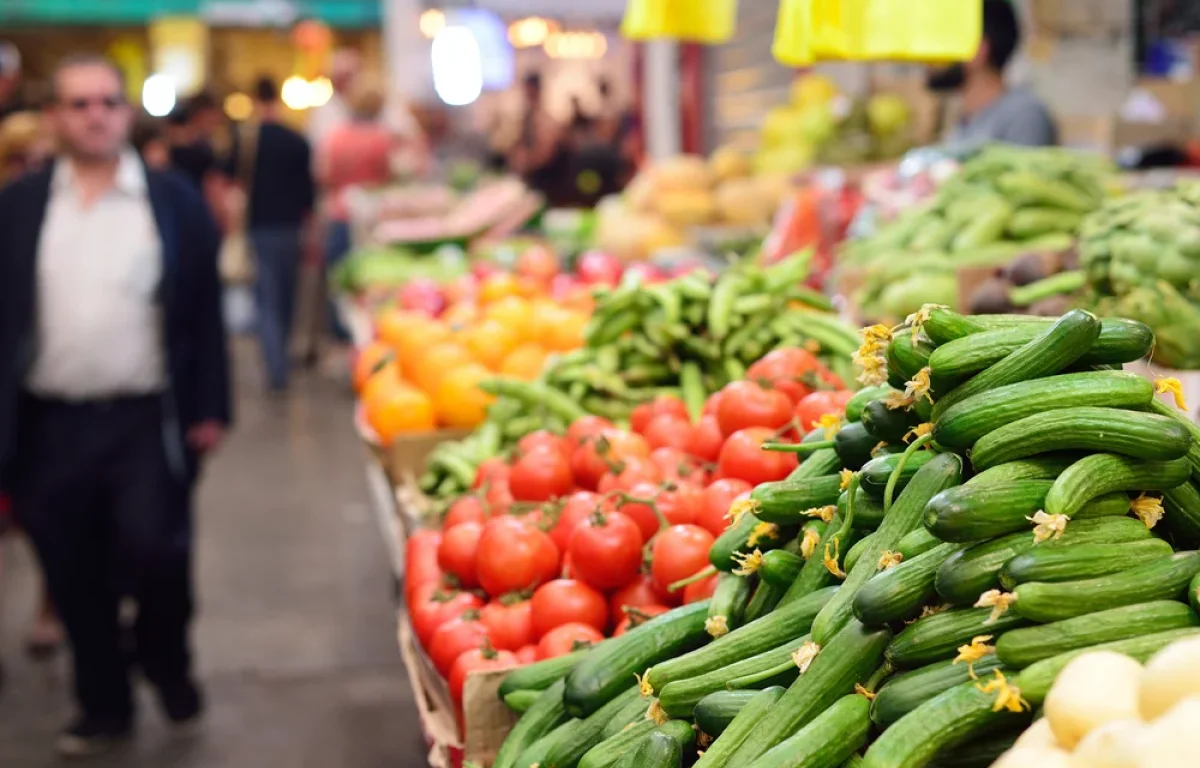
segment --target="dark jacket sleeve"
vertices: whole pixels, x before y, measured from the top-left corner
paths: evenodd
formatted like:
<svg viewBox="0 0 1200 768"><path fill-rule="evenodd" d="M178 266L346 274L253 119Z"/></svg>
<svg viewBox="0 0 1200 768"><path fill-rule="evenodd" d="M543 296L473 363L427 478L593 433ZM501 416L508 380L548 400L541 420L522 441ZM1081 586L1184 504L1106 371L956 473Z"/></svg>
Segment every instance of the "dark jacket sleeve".
<svg viewBox="0 0 1200 768"><path fill-rule="evenodd" d="M217 228L203 200L197 195L189 195L188 212L189 229L194 235L190 240L194 258L196 286L196 338L198 382L195 416L197 421L214 420L229 425L233 419L230 389L228 347L222 311L222 290L218 267L218 257L220 240Z"/></svg>
<svg viewBox="0 0 1200 768"><path fill-rule="evenodd" d="M301 162L298 166L303 180L302 202L307 213L313 212L316 202L316 183L314 178L312 152L311 146L306 138L298 135L301 150L300 155Z"/></svg>

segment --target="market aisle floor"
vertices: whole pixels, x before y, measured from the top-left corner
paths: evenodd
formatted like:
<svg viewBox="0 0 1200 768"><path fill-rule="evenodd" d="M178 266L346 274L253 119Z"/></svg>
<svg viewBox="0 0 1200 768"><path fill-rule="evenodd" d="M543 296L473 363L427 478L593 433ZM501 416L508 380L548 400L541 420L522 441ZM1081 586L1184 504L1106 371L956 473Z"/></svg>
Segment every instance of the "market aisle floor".
<svg viewBox="0 0 1200 768"><path fill-rule="evenodd" d="M199 581L201 608L196 640L200 672L210 698L209 716L199 734L183 740L168 732L149 698L144 696L138 741L129 750L84 765L108 768L376 768L425 765L414 705L395 643L391 588L385 550L369 506L361 448L351 428L351 400L334 386L313 377L298 377L294 393L286 400L267 401L262 397L254 349L241 340L236 347L240 425L208 470L199 498ZM62 765L50 755L54 736L70 710L63 660L41 665L25 658L20 644L33 610L33 570L25 546L9 540L2 545L5 567L0 580L0 658L7 678L0 689L0 765L15 768Z"/></svg>

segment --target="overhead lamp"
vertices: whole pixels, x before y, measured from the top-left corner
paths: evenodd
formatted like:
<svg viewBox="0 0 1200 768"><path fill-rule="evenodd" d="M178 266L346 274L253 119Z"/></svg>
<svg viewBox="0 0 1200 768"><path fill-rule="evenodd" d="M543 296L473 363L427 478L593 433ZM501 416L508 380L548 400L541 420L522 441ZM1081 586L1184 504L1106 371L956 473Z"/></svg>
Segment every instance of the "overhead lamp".
<svg viewBox="0 0 1200 768"><path fill-rule="evenodd" d="M518 20L510 24L508 28L508 38L511 45L516 48L527 48L536 47L544 44L550 34L558 30L558 24L548 19L534 16Z"/></svg>
<svg viewBox="0 0 1200 768"><path fill-rule="evenodd" d="M281 99L288 108L297 111L302 111L312 106L310 98L310 87L308 81L294 74L284 81L280 93Z"/></svg>
<svg viewBox="0 0 1200 768"><path fill-rule="evenodd" d="M228 95L224 100L223 105L225 113L231 120L238 121L242 121L247 119L253 114L253 101L246 93L236 92Z"/></svg>
<svg viewBox="0 0 1200 768"><path fill-rule="evenodd" d="M598 59L604 56L607 50L607 39L605 35L599 32L589 32L585 31L571 32L567 31L550 33L543 46L545 53L552 59Z"/></svg>
<svg viewBox="0 0 1200 768"><path fill-rule="evenodd" d="M433 40L431 51L432 69L435 91L444 103L451 106L466 106L477 100L482 91L483 83L483 68L479 44L469 28L458 26L448 26L438 33Z"/></svg>
<svg viewBox="0 0 1200 768"><path fill-rule="evenodd" d="M176 91L173 78L165 74L157 73L147 77L143 84L142 93L142 103L147 113L154 117L159 118L167 116L174 109L176 102Z"/></svg>
<svg viewBox="0 0 1200 768"><path fill-rule="evenodd" d="M431 39L435 38L446 26L446 17L444 12L438 9L428 9L420 14L419 23L419 28L424 37Z"/></svg>

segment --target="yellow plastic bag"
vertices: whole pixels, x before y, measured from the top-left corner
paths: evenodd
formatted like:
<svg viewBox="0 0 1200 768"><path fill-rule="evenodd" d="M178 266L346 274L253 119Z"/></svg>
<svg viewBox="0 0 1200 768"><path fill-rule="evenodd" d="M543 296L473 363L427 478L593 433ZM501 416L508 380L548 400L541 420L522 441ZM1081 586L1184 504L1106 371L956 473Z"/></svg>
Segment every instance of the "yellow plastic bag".
<svg viewBox="0 0 1200 768"><path fill-rule="evenodd" d="M887 60L937 62L971 59L978 48L982 32L982 4L967 0L781 0L773 51L778 61L791 66L803 66L822 60Z"/></svg>
<svg viewBox="0 0 1200 768"><path fill-rule="evenodd" d="M874 0L891 8L891 18L904 19L907 33L904 54L896 57L916 61L963 61L971 59L977 53L982 37L982 3L957 0L928 0L906 3L901 0Z"/></svg>
<svg viewBox="0 0 1200 768"><path fill-rule="evenodd" d="M737 0L629 0L621 29L623 35L631 40L672 39L712 44L727 42L735 33L737 12Z"/></svg>
<svg viewBox="0 0 1200 768"><path fill-rule="evenodd" d="M813 0L781 0L772 50L775 59L786 66L799 67L809 66L817 60L813 47Z"/></svg>

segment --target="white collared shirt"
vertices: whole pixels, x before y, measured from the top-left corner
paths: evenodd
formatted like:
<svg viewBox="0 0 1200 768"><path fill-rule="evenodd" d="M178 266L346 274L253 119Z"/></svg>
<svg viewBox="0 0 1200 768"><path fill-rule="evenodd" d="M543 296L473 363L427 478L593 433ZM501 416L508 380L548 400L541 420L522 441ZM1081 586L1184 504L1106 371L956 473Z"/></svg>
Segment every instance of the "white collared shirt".
<svg viewBox="0 0 1200 768"><path fill-rule="evenodd" d="M50 198L40 236L37 264L37 355L26 382L27 390L39 396L75 401L147 394L162 391L165 378L162 322L158 291L162 275L161 244L149 200L145 171L136 153L130 149L122 153L113 186L85 207L70 161L63 159L54 168Z"/></svg>

